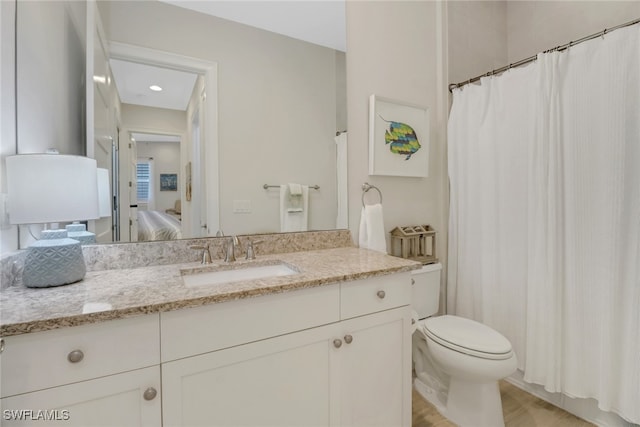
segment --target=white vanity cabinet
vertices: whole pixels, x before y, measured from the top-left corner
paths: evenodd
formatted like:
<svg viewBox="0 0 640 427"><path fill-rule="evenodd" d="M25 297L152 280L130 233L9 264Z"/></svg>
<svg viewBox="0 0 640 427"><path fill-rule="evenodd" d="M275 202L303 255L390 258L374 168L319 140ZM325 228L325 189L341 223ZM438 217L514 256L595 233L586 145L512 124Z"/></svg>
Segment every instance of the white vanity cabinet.
<svg viewBox="0 0 640 427"><path fill-rule="evenodd" d="M411 360L410 321L411 282L407 272L277 293L117 320L6 337L0 359L2 425L109 426L312 426L411 426ZM8 419L22 416L24 422ZM49 423L41 417L53 418Z"/></svg>
<svg viewBox="0 0 640 427"><path fill-rule="evenodd" d="M2 399L2 426L68 426L79 427L102 426L134 427L141 426L161 426L160 368L157 366L122 373L5 398Z"/></svg>
<svg viewBox="0 0 640 427"><path fill-rule="evenodd" d="M329 325L179 360L162 364L164 426L326 426L336 424L331 419L331 388L335 387L331 380L332 368L336 362L337 349L333 346L331 338L338 335L335 325Z"/></svg>
<svg viewBox="0 0 640 427"><path fill-rule="evenodd" d="M161 422L161 392L159 348L159 316L156 314L7 337L3 338L4 348L0 356L1 410L2 426L25 425L91 426L104 425L133 426L159 426Z"/></svg>
<svg viewBox="0 0 640 427"><path fill-rule="evenodd" d="M339 381L340 407L339 426L411 426L411 355L410 326L411 312L408 306L399 308L353 319L341 323L342 346L339 359L337 380Z"/></svg>
<svg viewBox="0 0 640 427"><path fill-rule="evenodd" d="M292 426L410 426L411 420L410 276L403 273L215 305L161 314L162 343L163 421L165 426L224 426L257 425ZM181 329L183 337L178 348L173 348L173 334ZM196 349L202 353L186 356L181 348ZM207 328L206 340L196 331ZM280 306L285 295L290 307ZM232 316L227 323L223 321L226 315ZM284 324L289 329L294 331L283 332ZM234 328L236 320L241 327Z"/></svg>

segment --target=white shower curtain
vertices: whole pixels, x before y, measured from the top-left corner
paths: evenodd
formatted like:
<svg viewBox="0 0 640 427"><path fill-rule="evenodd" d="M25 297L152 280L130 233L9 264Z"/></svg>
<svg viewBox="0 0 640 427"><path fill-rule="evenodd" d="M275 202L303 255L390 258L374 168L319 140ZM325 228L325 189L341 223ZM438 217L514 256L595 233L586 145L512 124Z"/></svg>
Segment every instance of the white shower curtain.
<svg viewBox="0 0 640 427"><path fill-rule="evenodd" d="M536 62L455 92L449 124L449 170L451 189L448 296L448 311L484 322L505 334L512 342L526 381L542 385L549 391L596 399L601 410L615 412L631 422L640 423L640 240L640 28L638 24L572 47L566 52L540 54Z"/></svg>

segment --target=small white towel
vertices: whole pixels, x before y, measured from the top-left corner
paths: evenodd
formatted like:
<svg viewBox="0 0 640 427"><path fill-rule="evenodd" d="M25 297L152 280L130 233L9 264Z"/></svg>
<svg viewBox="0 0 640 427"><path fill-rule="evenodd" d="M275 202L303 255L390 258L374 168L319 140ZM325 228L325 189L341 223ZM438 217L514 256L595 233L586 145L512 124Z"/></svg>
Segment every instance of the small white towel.
<svg viewBox="0 0 640 427"><path fill-rule="evenodd" d="M303 203L303 186L300 184L290 183L288 184L287 193L288 200L287 203L287 212L304 212Z"/></svg>
<svg viewBox="0 0 640 427"><path fill-rule="evenodd" d="M281 232L307 231L308 213L308 196L309 188L305 185L300 185L301 189L301 195L292 197L290 191L290 185L280 185L280 208Z"/></svg>
<svg viewBox="0 0 640 427"><path fill-rule="evenodd" d="M297 197L302 196L302 185L294 183L290 183L288 184L289 190L289 194L290 192L291 197Z"/></svg>
<svg viewBox="0 0 640 427"><path fill-rule="evenodd" d="M373 205L367 205L362 208L359 232L359 246L362 248L378 251L387 254L384 227L382 204L375 204Z"/></svg>

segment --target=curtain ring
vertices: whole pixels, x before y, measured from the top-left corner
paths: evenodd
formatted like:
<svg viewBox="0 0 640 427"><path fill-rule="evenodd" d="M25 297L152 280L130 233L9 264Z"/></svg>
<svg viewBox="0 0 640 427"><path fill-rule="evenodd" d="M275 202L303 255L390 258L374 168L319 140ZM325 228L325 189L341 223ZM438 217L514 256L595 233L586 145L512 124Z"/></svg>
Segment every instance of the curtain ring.
<svg viewBox="0 0 640 427"><path fill-rule="evenodd" d="M601 36L604 41L604 37L607 31L606 27L602 32Z"/></svg>

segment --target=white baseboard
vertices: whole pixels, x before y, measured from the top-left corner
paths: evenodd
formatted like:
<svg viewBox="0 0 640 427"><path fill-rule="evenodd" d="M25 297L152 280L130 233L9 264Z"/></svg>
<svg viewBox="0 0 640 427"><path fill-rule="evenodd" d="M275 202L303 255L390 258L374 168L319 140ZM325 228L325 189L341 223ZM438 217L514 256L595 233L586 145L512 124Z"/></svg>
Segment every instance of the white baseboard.
<svg viewBox="0 0 640 427"><path fill-rule="evenodd" d="M602 427L638 427L638 424L634 424L625 420L615 413L602 411L598 408L596 400L592 399L588 399L572 398L561 393L552 393L545 390L542 386L528 383L523 380L523 372L519 370L512 375L504 379L517 387L533 395L585 420Z"/></svg>

